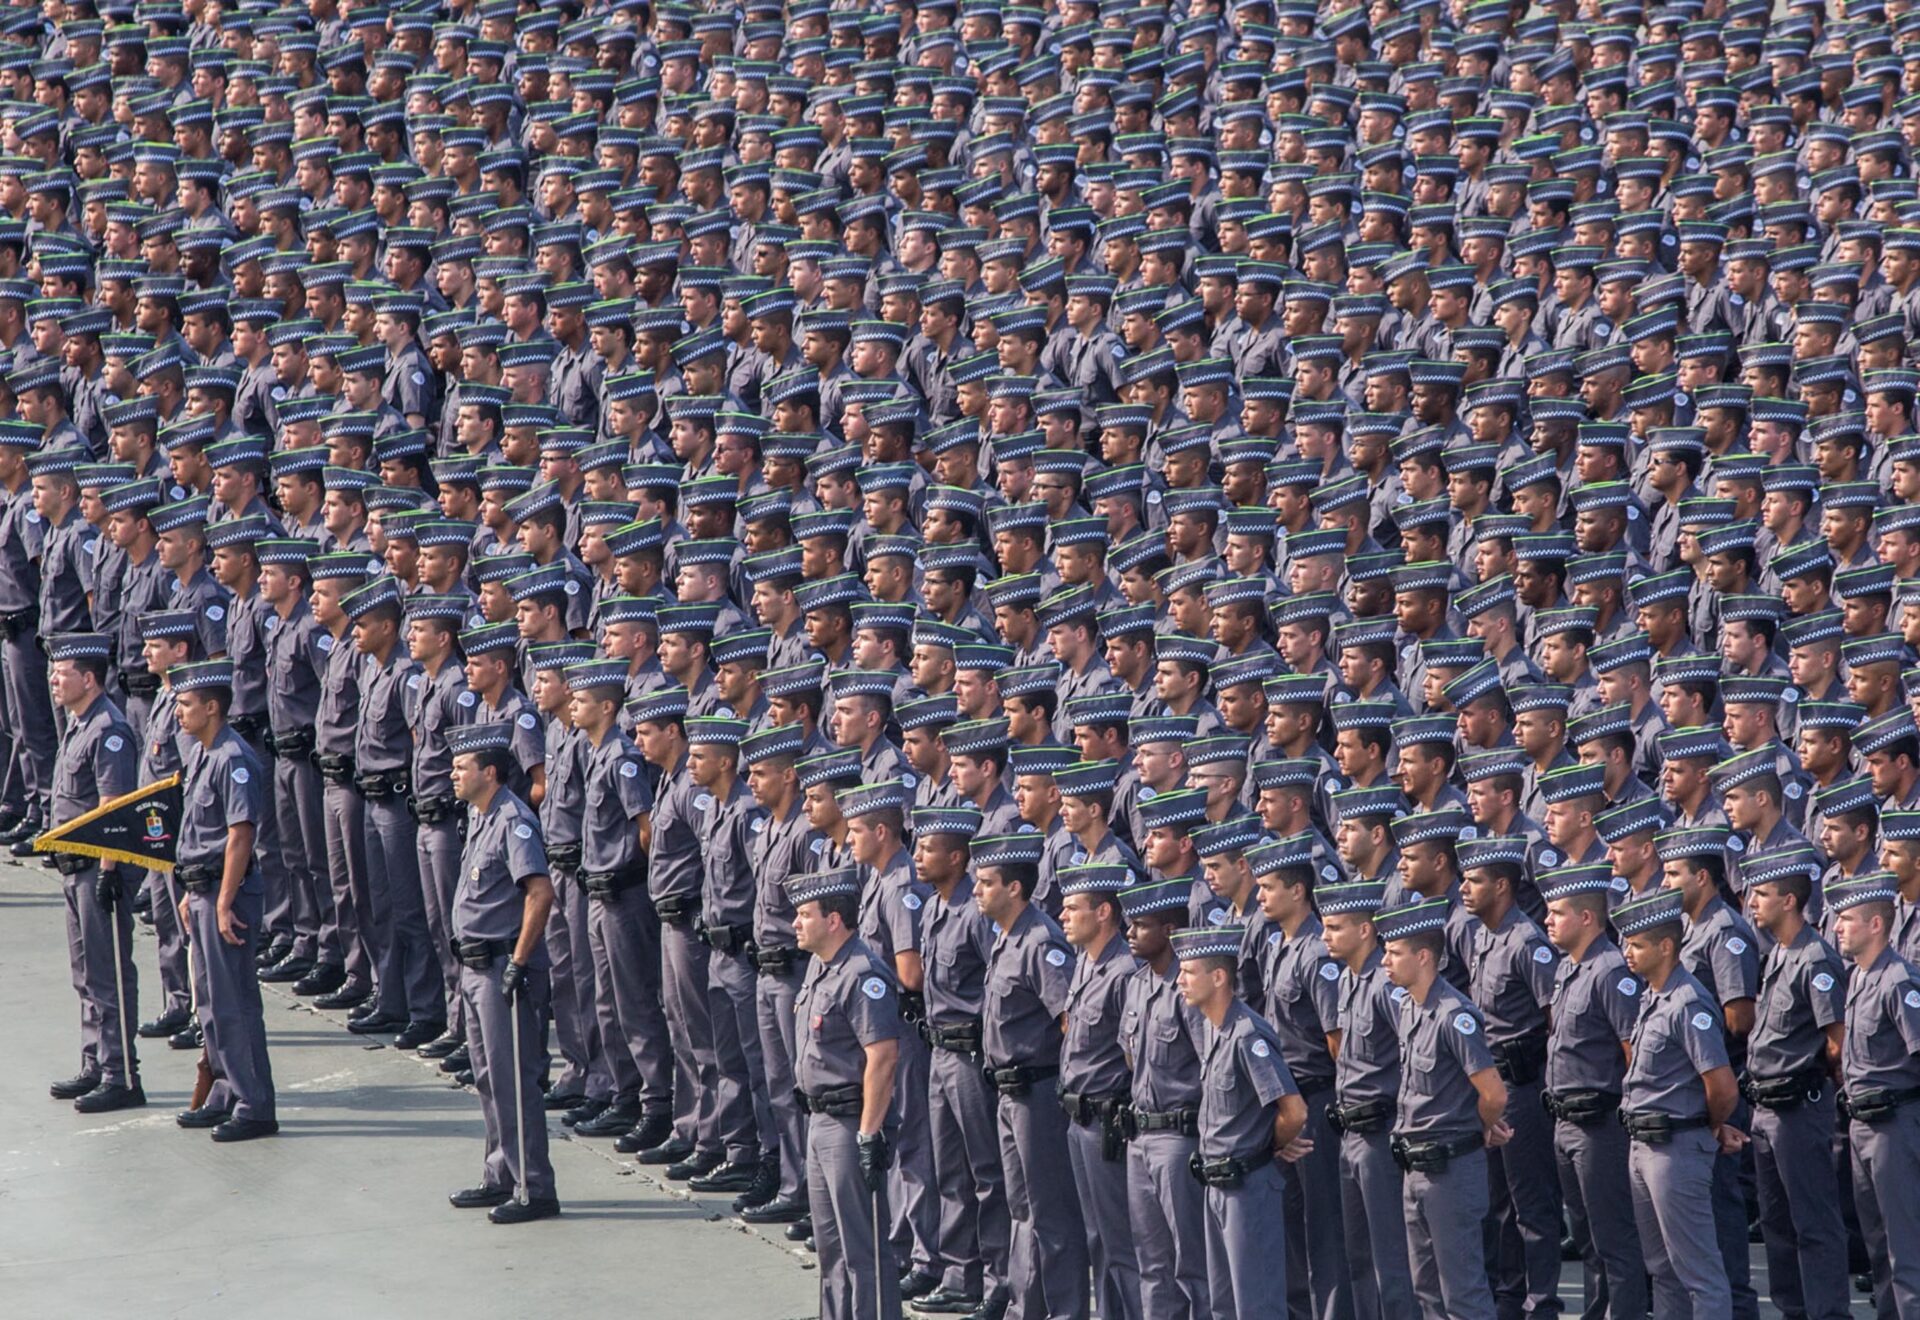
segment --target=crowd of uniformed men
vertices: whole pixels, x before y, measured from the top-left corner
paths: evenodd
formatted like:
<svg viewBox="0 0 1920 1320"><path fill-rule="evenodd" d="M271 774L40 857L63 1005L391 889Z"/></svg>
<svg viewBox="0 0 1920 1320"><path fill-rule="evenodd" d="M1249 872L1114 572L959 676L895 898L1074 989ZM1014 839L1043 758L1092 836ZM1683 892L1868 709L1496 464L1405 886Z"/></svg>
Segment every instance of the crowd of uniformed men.
<svg viewBox="0 0 1920 1320"><path fill-rule="evenodd" d="M1920 194L1920 14L1906 0L1398 2L873 0L573 1L53 0L0 12L0 829L23 857L40 831L176 771L185 783L171 871L61 854L82 1068L52 1092L91 1114L145 1103L131 1034L204 1051L212 1089L178 1121L231 1142L278 1130L258 982L276 982L472 1082L487 1118L484 1178L452 1199L507 1223L556 1213L546 1114L818 1249L825 1316L1218 1317L1754 1316L1761 1285L1784 1316L1843 1316L1857 1275L1881 1317L1920 1317L1920 734ZM158 981L135 976L135 918L157 935ZM1584 1301L1562 1297L1562 1243L1584 1263Z"/></svg>

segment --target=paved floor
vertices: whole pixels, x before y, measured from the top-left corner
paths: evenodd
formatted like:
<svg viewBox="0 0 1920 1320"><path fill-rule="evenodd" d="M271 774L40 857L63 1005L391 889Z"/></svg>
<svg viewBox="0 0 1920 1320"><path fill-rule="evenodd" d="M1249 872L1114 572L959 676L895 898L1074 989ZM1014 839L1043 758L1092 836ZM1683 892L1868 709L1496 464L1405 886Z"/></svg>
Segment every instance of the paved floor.
<svg viewBox="0 0 1920 1320"><path fill-rule="evenodd" d="M618 1314L638 1304L715 1320L795 1320L817 1314L817 1273L783 1240L746 1229L717 1206L671 1193L600 1143L554 1140L553 1159L565 1212L561 1219L509 1230L446 1206L445 1193L478 1180L482 1130L475 1098L412 1057L368 1047L330 1018L267 986L267 1019L283 1129L278 1137L228 1149L172 1123L192 1087L192 1056L143 1041L147 1108L89 1119L46 1097L45 1085L77 1066L77 1009L66 967L62 910L54 871L0 864L0 1007L8 1068L0 1087L0 1293L10 1314L50 1318L97 1315L228 1317L507 1317ZM153 973L153 941L142 928L136 956L143 980ZM140 1016L153 1015L150 990Z"/></svg>

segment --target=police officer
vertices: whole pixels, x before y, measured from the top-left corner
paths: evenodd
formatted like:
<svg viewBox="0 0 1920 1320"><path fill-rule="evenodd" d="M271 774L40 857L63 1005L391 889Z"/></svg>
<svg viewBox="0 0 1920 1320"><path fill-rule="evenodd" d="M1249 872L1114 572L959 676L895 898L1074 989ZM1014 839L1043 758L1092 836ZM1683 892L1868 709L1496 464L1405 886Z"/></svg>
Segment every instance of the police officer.
<svg viewBox="0 0 1920 1320"><path fill-rule="evenodd" d="M792 878L788 884L798 946L813 956L796 1000L795 1082L809 1116L807 1147L808 1182L820 1268L822 1320L883 1320L900 1315L899 1283L890 1239L878 1230L886 1218L886 1175L892 1153L887 1127L894 1094L893 1073L901 1031L897 991L891 972L856 935L859 876L850 867Z"/></svg>
<svg viewBox="0 0 1920 1320"><path fill-rule="evenodd" d="M534 1044L548 1008L549 991L544 926L552 905L552 887L536 814L506 786L514 771L508 727L496 724L459 726L448 731L454 792L467 808L467 832L452 915L470 1053L486 1131L482 1179L478 1185L449 1195L455 1208L488 1208L491 1222L512 1225L559 1214L538 1080L545 1061Z"/></svg>
<svg viewBox="0 0 1920 1320"><path fill-rule="evenodd" d="M216 1079L204 1103L177 1116L182 1127L210 1129L215 1142L237 1142L273 1135L279 1128L253 947L263 922L263 887L254 846L256 826L265 814L264 763L225 721L232 693L232 663L216 659L175 666L167 674L181 730L190 741L182 772L183 799L174 878L184 892L179 913L196 953L192 969L208 1058Z"/></svg>
<svg viewBox="0 0 1920 1320"><path fill-rule="evenodd" d="M1712 1194L1716 1156L1739 1150L1747 1136L1728 1122L1740 1097L1713 995L1681 964L1683 896L1675 890L1662 890L1632 900L1615 910L1614 923L1624 939L1627 965L1647 986L1631 1040L1631 1061L1623 1082L1622 1115L1631 1143L1629 1174L1634 1211L1657 1314L1703 1318L1731 1315L1732 1298L1713 1218L1700 1213Z"/></svg>
<svg viewBox="0 0 1920 1320"><path fill-rule="evenodd" d="M340 551L311 558L308 564L315 631L312 639L320 680L319 700L314 714L314 762L323 782L323 815L327 868L342 949L344 977L337 988L318 994L313 1001L316 1008L353 1010L367 1004L372 994L375 968L371 945L373 916L364 820L366 807L354 783L354 754L361 698L360 669L341 598L367 578L371 561L363 551Z"/></svg>
<svg viewBox="0 0 1920 1320"><path fill-rule="evenodd" d="M82 1042L80 1072L50 1087L53 1098L71 1100L80 1113L101 1113L146 1103L138 1074L128 1072L133 1059L131 1033L137 1020L137 981L132 954L132 892L120 873L124 864L61 852L54 856L66 902L69 955L73 980L81 1002ZM49 676L53 698L67 718L53 769L50 825L57 826L137 788L137 740L116 705L103 694L113 639L101 634L67 633L48 638Z"/></svg>
<svg viewBox="0 0 1920 1320"><path fill-rule="evenodd" d="M143 731L139 777L143 784L180 772L189 741L179 727L176 703L166 685L166 674L174 665L196 658L197 624L188 611L149 611L138 620L145 662L156 679L158 696ZM191 1020L186 933L178 918L181 893L175 873L157 870L148 873L163 999L161 1014L138 1028L139 1036L166 1039L178 1049L199 1048L199 1023Z"/></svg>

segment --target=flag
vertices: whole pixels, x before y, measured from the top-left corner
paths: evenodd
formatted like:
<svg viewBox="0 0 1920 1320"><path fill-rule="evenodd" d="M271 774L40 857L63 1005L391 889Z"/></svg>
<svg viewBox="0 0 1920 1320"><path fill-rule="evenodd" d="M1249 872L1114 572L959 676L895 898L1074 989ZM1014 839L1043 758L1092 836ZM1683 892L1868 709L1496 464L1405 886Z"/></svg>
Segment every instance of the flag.
<svg viewBox="0 0 1920 1320"><path fill-rule="evenodd" d="M98 806L35 837L32 848L39 853L66 853L167 871L174 867L183 796L178 773Z"/></svg>

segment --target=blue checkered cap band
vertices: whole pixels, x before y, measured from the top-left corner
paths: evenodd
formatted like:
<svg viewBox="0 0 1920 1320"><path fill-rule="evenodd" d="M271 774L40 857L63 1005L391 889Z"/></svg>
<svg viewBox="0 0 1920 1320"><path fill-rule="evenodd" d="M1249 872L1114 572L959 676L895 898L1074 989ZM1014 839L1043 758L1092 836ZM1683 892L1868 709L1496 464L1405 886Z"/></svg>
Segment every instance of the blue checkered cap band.
<svg viewBox="0 0 1920 1320"><path fill-rule="evenodd" d="M635 723L684 720L689 707L689 694L687 688L675 686L650 692L627 703L626 712Z"/></svg>
<svg viewBox="0 0 1920 1320"><path fill-rule="evenodd" d="M860 777L861 763L858 749L849 748L836 750L800 760L796 766L797 782L802 789L823 784L856 784Z"/></svg>
<svg viewBox="0 0 1920 1320"><path fill-rule="evenodd" d="M740 758L743 765L751 765L780 756L796 756L805 744L805 727L797 723L770 726L741 740Z"/></svg>
<svg viewBox="0 0 1920 1320"><path fill-rule="evenodd" d="M1602 813L1595 818L1595 828L1603 842L1612 843L1642 832L1658 830L1665 826L1667 818L1658 797L1648 796L1635 799Z"/></svg>
<svg viewBox="0 0 1920 1320"><path fill-rule="evenodd" d="M910 817L915 837L934 835L949 837L972 838L980 829L983 817L978 808L964 806L960 807L923 807L914 809Z"/></svg>
<svg viewBox="0 0 1920 1320"><path fill-rule="evenodd" d="M97 633L73 632L52 635L46 639L48 659L55 662L65 660L107 659L112 655L113 639L104 634Z"/></svg>
<svg viewBox="0 0 1920 1320"><path fill-rule="evenodd" d="M1004 752L1009 742L1008 722L1002 718L959 722L942 732L941 741L949 755L974 755L982 753Z"/></svg>
<svg viewBox="0 0 1920 1320"><path fill-rule="evenodd" d="M176 693L218 689L231 689L233 682L233 664L227 660L207 660L172 666L167 671L167 681Z"/></svg>
<svg viewBox="0 0 1920 1320"><path fill-rule="evenodd" d="M1746 886L1803 876L1810 881L1817 877L1822 869L1822 864L1810 845L1791 845L1762 852L1749 852L1740 860L1739 875Z"/></svg>
<svg viewBox="0 0 1920 1320"><path fill-rule="evenodd" d="M1503 684L1495 661L1487 659L1445 685L1443 693L1447 701L1457 708L1464 708L1468 703L1499 690Z"/></svg>
<svg viewBox="0 0 1920 1320"><path fill-rule="evenodd" d="M1893 810L1883 812L1880 823L1880 832L1883 840L1906 841L1920 839L1920 811Z"/></svg>
<svg viewBox="0 0 1920 1320"><path fill-rule="evenodd" d="M1174 933L1171 940L1174 955L1182 961L1210 958L1237 958L1247 929L1239 925L1225 925L1219 927L1183 929Z"/></svg>
<svg viewBox="0 0 1920 1320"><path fill-rule="evenodd" d="M1536 781L1539 791L1548 803L1562 802L1582 797L1602 795L1604 788L1604 769L1597 765L1574 765L1543 772Z"/></svg>
<svg viewBox="0 0 1920 1320"><path fill-rule="evenodd" d="M1414 843L1441 841L1457 844L1463 837L1471 838L1474 828L1467 813L1459 808L1444 808L1439 810L1402 815L1392 821L1392 833L1395 844L1402 847ZM1349 816L1346 800L1351 794L1377 792L1372 789L1357 789L1334 795L1336 813L1344 820Z"/></svg>
<svg viewBox="0 0 1920 1320"><path fill-rule="evenodd" d="M1314 837L1309 831L1279 839L1265 839L1243 849L1250 869L1255 876L1270 874L1286 869L1311 869L1314 858ZM1242 818L1257 825L1257 818Z"/></svg>
<svg viewBox="0 0 1920 1320"><path fill-rule="evenodd" d="M1833 816L1874 806L1878 801L1870 780L1864 776L1858 776L1841 782L1812 794L1810 806L1816 816ZM1881 822L1882 838L1886 837L1884 816Z"/></svg>
<svg viewBox="0 0 1920 1320"><path fill-rule="evenodd" d="M1383 942L1445 929L1451 905L1450 899L1444 897L1425 899L1399 905L1380 911L1375 918L1376 933Z"/></svg>
<svg viewBox="0 0 1920 1320"><path fill-rule="evenodd" d="M1379 911L1385 895L1385 884L1378 881L1360 881L1347 883L1316 886L1314 893L1315 902L1322 916L1338 913L1363 913L1371 917Z"/></svg>
<svg viewBox="0 0 1920 1320"><path fill-rule="evenodd" d="M1655 836L1656 853L1662 862L1690 858L1724 856L1732 833L1727 828L1714 826L1702 826L1665 831Z"/></svg>
<svg viewBox="0 0 1920 1320"><path fill-rule="evenodd" d="M1567 732L1567 743L1576 748L1585 743L1602 737L1629 733L1631 729L1631 708L1625 703L1617 703L1594 711L1570 723Z"/></svg>
<svg viewBox="0 0 1920 1320"><path fill-rule="evenodd" d="M1272 788L1307 787L1316 785L1324 764L1315 758L1293 758L1256 762L1250 767L1256 791Z"/></svg>
<svg viewBox="0 0 1920 1320"><path fill-rule="evenodd" d="M1852 743L1854 750L1863 756L1886 749L1903 739L1910 739L1920 736L1911 709L1902 706L1878 718L1861 725L1854 733Z"/></svg>
<svg viewBox="0 0 1920 1320"><path fill-rule="evenodd" d="M1330 795L1336 819L1343 820L1370 816L1384 816L1391 817L1404 810L1404 801L1397 788L1390 784L1370 787L1352 788Z"/></svg>
<svg viewBox="0 0 1920 1320"><path fill-rule="evenodd" d="M974 866L1037 865L1041 859L1045 841L1037 832L975 838L970 845L971 860Z"/></svg>
<svg viewBox="0 0 1920 1320"><path fill-rule="evenodd" d="M857 897L861 889L860 873L856 868L847 867L789 878L785 883L788 901L796 907L811 902L840 897Z"/></svg>
<svg viewBox="0 0 1920 1320"><path fill-rule="evenodd" d="M1092 863L1061 868L1057 876L1060 895L1066 897L1081 894L1117 894L1131 885L1137 877L1132 868L1124 862Z"/></svg>
<svg viewBox="0 0 1920 1320"><path fill-rule="evenodd" d="M859 785L836 794L836 801L843 816L849 819L882 811L893 810L905 813L911 804L912 792L902 780L892 780Z"/></svg>
<svg viewBox="0 0 1920 1320"><path fill-rule="evenodd" d="M1867 903L1894 903L1898 893L1898 882L1891 873L1880 871L1857 877L1848 877L1831 881L1824 886L1823 897L1828 911L1836 913Z"/></svg>
<svg viewBox="0 0 1920 1320"><path fill-rule="evenodd" d="M1757 778L1778 773L1778 753L1767 747L1740 752L1716 764L1709 773L1709 788L1717 795Z"/></svg>
<svg viewBox="0 0 1920 1320"><path fill-rule="evenodd" d="M488 722L490 723L455 726L448 729L446 735L450 753L456 755L506 751L510 747L513 725L506 722Z"/></svg>
<svg viewBox="0 0 1920 1320"><path fill-rule="evenodd" d="M1206 791L1199 789L1160 793L1149 799L1143 797L1138 807L1142 824L1148 829L1167 827L1189 827L1204 820L1206 815Z"/></svg>
<svg viewBox="0 0 1920 1320"><path fill-rule="evenodd" d="M1677 889L1659 889L1621 905L1613 914L1614 925L1623 937L1639 933L1667 924L1680 922L1683 914L1683 893Z"/></svg>
<svg viewBox="0 0 1920 1320"><path fill-rule="evenodd" d="M1524 755L1516 748L1502 748L1470 753L1460 759L1459 767L1463 780L1468 783L1480 782L1497 777L1522 775L1528 763Z"/></svg>
<svg viewBox="0 0 1920 1320"><path fill-rule="evenodd" d="M1193 886L1190 879L1176 879L1136 886L1120 891L1118 897L1123 915L1128 919L1156 913L1185 913L1191 905Z"/></svg>
<svg viewBox="0 0 1920 1320"><path fill-rule="evenodd" d="M1552 710L1564 715L1570 707L1573 689L1570 685L1552 684L1540 684L1513 688L1509 690L1509 703L1515 714L1538 710Z"/></svg>
<svg viewBox="0 0 1920 1320"><path fill-rule="evenodd" d="M1251 816L1239 816L1217 824L1208 825L1192 831L1192 840L1197 854L1202 857L1218 856L1233 852L1243 852L1260 842L1263 833L1259 818Z"/></svg>
<svg viewBox="0 0 1920 1320"><path fill-rule="evenodd" d="M357 620L373 610L386 606L399 606L403 602L398 582L390 577L383 576L372 580L350 591L343 596L340 603L342 609L349 619Z"/></svg>
<svg viewBox="0 0 1920 1320"><path fill-rule="evenodd" d="M1579 866L1567 866L1550 871L1541 877L1539 888L1543 900L1551 901L1584 893L1608 892L1612 887L1613 873L1611 865L1602 863Z"/></svg>
<svg viewBox="0 0 1920 1320"><path fill-rule="evenodd" d="M1502 865L1518 867L1525 865L1529 842L1524 836L1496 836L1474 837L1475 827L1468 826L1465 835L1456 846L1456 854L1459 866L1463 870Z"/></svg>
<svg viewBox="0 0 1920 1320"><path fill-rule="evenodd" d="M142 640L165 639L176 640L195 637L198 626L198 615L192 610L162 610L142 613L137 622Z"/></svg>

